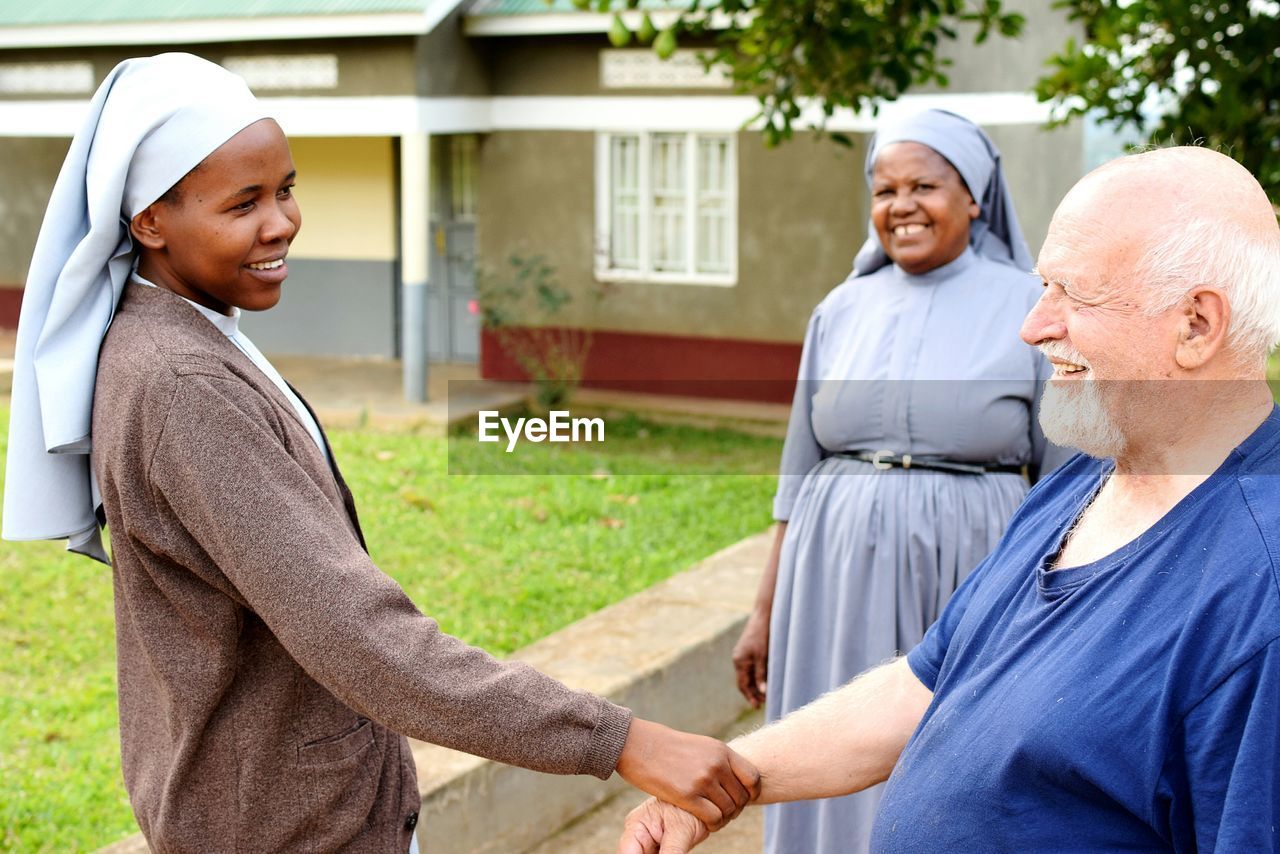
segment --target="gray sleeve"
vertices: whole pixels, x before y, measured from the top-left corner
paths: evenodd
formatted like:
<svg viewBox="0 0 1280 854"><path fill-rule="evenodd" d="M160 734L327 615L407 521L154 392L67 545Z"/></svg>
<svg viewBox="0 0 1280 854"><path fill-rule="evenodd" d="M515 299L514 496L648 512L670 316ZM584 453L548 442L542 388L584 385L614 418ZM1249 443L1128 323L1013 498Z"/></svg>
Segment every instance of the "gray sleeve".
<svg viewBox="0 0 1280 854"><path fill-rule="evenodd" d="M820 378L817 353L821 334L821 303L814 311L808 323L786 437L781 458L779 480L773 503L773 514L776 521L785 521L789 519L804 476L826 455L814 434L812 424L812 400L817 391Z"/></svg>

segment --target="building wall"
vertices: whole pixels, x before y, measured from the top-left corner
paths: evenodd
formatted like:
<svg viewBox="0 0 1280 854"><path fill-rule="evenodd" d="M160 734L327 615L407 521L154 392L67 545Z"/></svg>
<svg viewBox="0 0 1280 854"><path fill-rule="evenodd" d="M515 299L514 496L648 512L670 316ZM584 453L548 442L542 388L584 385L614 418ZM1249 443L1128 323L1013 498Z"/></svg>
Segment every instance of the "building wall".
<svg viewBox="0 0 1280 854"><path fill-rule="evenodd" d="M416 40L414 46L414 63L416 71L416 90L419 95L427 97L458 96L481 96L490 94L489 54L483 43L469 39L461 33L464 11L460 8L446 18L430 33Z"/></svg>
<svg viewBox="0 0 1280 854"><path fill-rule="evenodd" d="M732 287L637 283L610 284L605 299L593 303L589 295L598 288L592 268L595 227L594 194L594 134L573 132L506 132L487 135L481 148L479 257L482 273L502 270L511 254L542 254L556 267L561 283L579 298L563 313L562 322L594 328L783 341L800 338L811 307L848 274L853 256L866 236L867 199L863 171L867 135L856 135L853 150L803 134L773 150L765 147L757 133L738 133L738 284ZM1081 141L1078 127L1047 131L1036 125L1005 125L986 129L1003 153L1004 169L1033 255L1039 248L1056 205L1080 174Z"/></svg>
<svg viewBox="0 0 1280 854"><path fill-rule="evenodd" d="M1001 152L1003 169L1033 258L1038 254L1054 212L1065 194L1083 174L1084 145L1081 125L1077 123L1068 127L1049 130L1038 124L990 126L985 129Z"/></svg>
<svg viewBox="0 0 1280 854"><path fill-rule="evenodd" d="M857 136L853 151L804 134L772 151L753 132L738 133L738 276L734 287L635 283L610 284L602 301L591 296L602 288L593 276L595 234L595 133L505 130L483 136L479 157L479 275L499 275L512 253L544 254L576 298L557 322L614 333L714 341L798 343L813 305L846 274L865 233L867 200L861 171L866 136ZM385 138L293 139L305 225L291 255L291 275L282 304L267 318L246 318L245 326L268 352L395 355L397 264L395 141ZM271 91L270 96L341 95L727 95L728 90L606 90L599 83L599 54L608 44L602 35L466 39L459 35L457 14L428 37L245 43L184 47L216 61L231 56L336 52L341 66L337 90ZM987 129L1002 149L1013 193L1033 252L1038 249L1057 201L1080 173L1081 131L1076 127L1049 133L1034 125L1004 125ZM0 288L22 283L42 212L68 141L0 138ZM1035 0L1012 0L1009 5L1028 14L1027 32L1018 42L995 37L976 48L967 34L945 51L955 59L949 92L1003 92L1027 89L1071 28ZM157 52L157 48L120 48L2 51L0 61L91 59L99 78L125 56ZM6 323L0 294L0 324Z"/></svg>
<svg viewBox="0 0 1280 854"><path fill-rule="evenodd" d="M478 39L477 43L485 46L488 58L492 94L502 96L568 95L576 96L626 95L670 95L672 90L639 88L627 89L624 93L601 86L600 77L600 51L611 46L603 34L580 35L516 36ZM730 89L721 87L680 89L679 94L730 94ZM696 41L681 42L681 48L695 48L700 46Z"/></svg>
<svg viewBox="0 0 1280 854"><path fill-rule="evenodd" d="M279 304L265 314L244 316L241 326L265 353L394 357L396 340L397 238L395 147L391 138L363 137L355 138L292 138L291 148L298 171L297 197L304 223L289 252L290 273Z"/></svg>
<svg viewBox="0 0 1280 854"><path fill-rule="evenodd" d="M408 37L382 37L356 40L329 39L246 42L206 45L186 45L170 48L156 45L6 50L0 51L0 63L91 61L93 65L95 80L100 82L115 65L127 58L152 55L171 50L181 50L219 63L229 56L287 56L317 54L335 54L338 58L339 71L337 87L332 89L278 89L258 93L275 97L318 95L333 96L389 95L410 95L415 93L416 82L414 40ZM0 93L0 99L83 100L89 98L89 93L24 95Z"/></svg>
<svg viewBox="0 0 1280 854"><path fill-rule="evenodd" d="M1072 37L1079 41L1085 37L1082 26L1068 22L1064 11L1043 0L1003 0L1004 11L1021 13L1027 19L1022 34L1014 40L992 33L983 44L974 44L975 25L960 25L957 29L958 37L955 41L943 40L939 54L941 58L950 60L954 63L943 71L949 76L949 86L944 89L936 87L920 87L912 91L987 92L1029 91L1046 69L1044 63L1050 55L1062 49L1067 39Z"/></svg>
<svg viewBox="0 0 1280 854"><path fill-rule="evenodd" d="M480 258L484 269L501 270L511 252L544 254L555 267L563 284L579 298L553 322L597 329L597 349L632 354L659 344L670 351L676 339L705 343L726 362L747 351L741 341L796 345L814 304L847 275L854 254L865 238L868 207L862 164L869 135L856 133L854 151L803 134L773 150L764 148L757 133L738 133L738 281L728 288L631 282L604 286L608 295L598 303L589 297L597 285L592 270L595 212L594 134L579 132L500 132L487 137L481 157ZM727 90L611 90L600 86L600 51L608 46L600 35L481 38L489 53L492 94L500 96L728 95ZM1047 131L1028 115L986 128L1003 153L1004 166L1030 248L1037 253L1058 202L1081 173L1082 139L1079 127ZM1059 11L1048 12L1037 0L1013 0L1006 6L1027 16L1025 35L1015 41L995 36L975 46L971 26L943 51L951 60L949 93L982 94L1027 91L1041 72L1043 61L1074 31ZM486 340L485 375L509 374L492 340ZM695 360L696 347L682 349L681 360ZM645 128L645 118L637 115L636 128Z"/></svg>
<svg viewBox="0 0 1280 854"><path fill-rule="evenodd" d="M393 356L396 348L395 311L398 245L394 141L389 138L293 138L292 143L300 174L299 195L306 225L292 251L290 279L283 302L269 319L246 317L245 326L268 352ZM0 136L0 287L0 327L16 326L20 292L48 197L70 142L63 138L20 138ZM182 47L217 62L229 56L283 56L332 52L338 57L339 71L337 88L301 90L276 89L258 93L272 97L413 95L417 88L414 39L397 37L359 40L313 40ZM0 51L0 63L90 61L99 81L123 58L160 52L162 47L109 48ZM14 99L86 101L88 93L65 95L10 95Z"/></svg>
<svg viewBox="0 0 1280 854"><path fill-rule="evenodd" d="M14 137L0 137L0 222L0 288L17 288L25 282L31 257L45 210L60 168L69 146L70 140Z"/></svg>
<svg viewBox="0 0 1280 854"><path fill-rule="evenodd" d="M290 275L280 304L267 315L244 317L244 330L267 352L393 356L396 338L395 301L398 284L394 142L388 138L294 138L290 143L299 172L298 196L305 224L290 250ZM15 327L21 290L47 202L68 146L68 140L0 137L0 232L0 327Z"/></svg>
<svg viewBox="0 0 1280 854"><path fill-rule="evenodd" d="M602 299L595 300L594 239L595 134L580 132L506 132L487 135L480 149L479 252L481 278L509 271L509 256L541 254L555 267L560 283L576 297L555 321L572 326L657 334L789 342L801 338L809 312L828 290L846 277L863 230L860 222L865 190L860 174L862 149L848 150L828 140L800 138L773 150L766 149L757 133L738 133L739 256L737 284L731 287L633 282L609 284Z"/></svg>

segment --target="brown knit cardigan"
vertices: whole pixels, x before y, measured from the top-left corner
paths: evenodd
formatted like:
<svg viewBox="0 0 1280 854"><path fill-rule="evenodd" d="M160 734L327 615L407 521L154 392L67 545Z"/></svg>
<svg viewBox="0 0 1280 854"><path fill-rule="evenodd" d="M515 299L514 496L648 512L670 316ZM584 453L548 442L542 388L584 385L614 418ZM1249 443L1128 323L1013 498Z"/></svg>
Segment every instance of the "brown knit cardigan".
<svg viewBox="0 0 1280 854"><path fill-rule="evenodd" d="M93 460L105 507L113 551L121 742L125 782L139 825L154 851L405 851L419 806L415 769L405 735L541 771L610 776L627 735L631 713L597 697L574 691L522 664L502 662L441 632L367 556L351 496L335 466L332 470L284 396L224 335L183 300L168 291L129 284L103 346L94 401Z"/></svg>

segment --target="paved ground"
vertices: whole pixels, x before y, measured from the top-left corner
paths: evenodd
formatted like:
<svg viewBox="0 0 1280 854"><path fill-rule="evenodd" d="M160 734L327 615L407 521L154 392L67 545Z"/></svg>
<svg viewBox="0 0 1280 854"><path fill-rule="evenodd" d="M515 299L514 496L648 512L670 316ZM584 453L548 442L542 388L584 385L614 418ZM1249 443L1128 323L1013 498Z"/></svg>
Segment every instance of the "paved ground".
<svg viewBox="0 0 1280 854"><path fill-rule="evenodd" d="M365 425L422 428L430 432L444 430L448 424L471 421L481 409L503 410L521 405L528 398L530 388L527 384L480 381L478 365L433 363L428 370L428 401L421 405L404 401L400 361L373 358L325 357L268 354L276 368L316 408L325 427ZM723 425L748 432L783 436L789 412L788 405L718 400L589 389L581 389L574 397L574 408L603 410L616 409L643 411L649 418L710 426ZM0 329L0 394L7 394L10 389L15 331Z"/></svg>
<svg viewBox="0 0 1280 854"><path fill-rule="evenodd" d="M275 367L319 409L326 426L367 419L372 423L411 424L416 420L431 423L469 421L479 409L501 409L520 404L531 391L527 384L480 381L477 365L431 364L429 371L428 404L406 404L403 397L400 362L391 360L290 356L270 356ZM582 388L574 394L573 409L643 411L649 418L707 425L727 425L744 431L784 435L790 407L786 405L659 395Z"/></svg>
<svg viewBox="0 0 1280 854"><path fill-rule="evenodd" d="M401 363L395 360L275 355L269 357L276 368L317 410L324 425L330 427L368 423L374 426L423 427L441 431L448 424L474 419L479 410L505 410L522 404L528 394L527 385L480 381L477 365L431 364L428 373L428 402L421 404L407 403L403 395Z"/></svg>

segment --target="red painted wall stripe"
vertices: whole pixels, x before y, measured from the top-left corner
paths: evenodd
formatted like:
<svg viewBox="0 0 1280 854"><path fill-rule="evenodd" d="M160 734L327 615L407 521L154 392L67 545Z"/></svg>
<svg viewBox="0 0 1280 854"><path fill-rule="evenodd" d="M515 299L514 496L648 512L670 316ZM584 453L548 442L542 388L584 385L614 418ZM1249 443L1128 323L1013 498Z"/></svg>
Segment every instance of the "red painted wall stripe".
<svg viewBox="0 0 1280 854"><path fill-rule="evenodd" d="M801 344L698 337L673 336L597 330L593 334L582 383L586 387L715 398L790 403L800 362ZM527 375L505 351L492 331L485 329L481 337L481 377L505 381L527 381Z"/></svg>
<svg viewBox="0 0 1280 854"><path fill-rule="evenodd" d="M23 291L21 287L8 287L0 286L0 329L17 329Z"/></svg>

